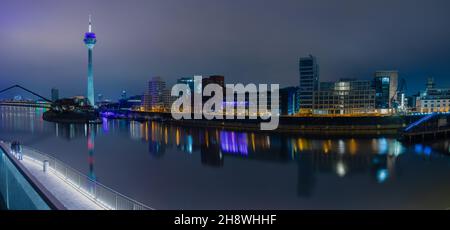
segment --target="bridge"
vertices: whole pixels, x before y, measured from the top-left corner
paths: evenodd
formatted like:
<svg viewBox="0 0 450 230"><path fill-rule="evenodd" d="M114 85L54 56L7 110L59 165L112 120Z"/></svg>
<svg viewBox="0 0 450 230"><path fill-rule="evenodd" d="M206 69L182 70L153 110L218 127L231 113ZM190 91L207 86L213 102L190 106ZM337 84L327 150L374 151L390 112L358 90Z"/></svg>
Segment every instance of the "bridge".
<svg viewBox="0 0 450 230"><path fill-rule="evenodd" d="M434 138L441 137L447 137L448 134L450 134L450 121L449 123L450 113L438 113L436 112L434 113L427 114L421 117L417 120L409 124L404 128L400 130L401 138L409 140L410 142L418 139L422 141L430 137Z"/></svg>
<svg viewBox="0 0 450 230"><path fill-rule="evenodd" d="M404 130L406 132L408 132L412 130L417 127L419 127L423 124L424 124L431 119L437 115L437 113L431 113L408 125Z"/></svg>
<svg viewBox="0 0 450 230"><path fill-rule="evenodd" d="M45 108L49 108L53 102L53 101L20 85L17 84L6 88L2 90L0 90L0 94L4 93L13 89L17 88L29 93L37 97L42 100L33 101L29 101L23 100L20 101L16 100L2 100L0 101L0 105L12 106L33 107Z"/></svg>

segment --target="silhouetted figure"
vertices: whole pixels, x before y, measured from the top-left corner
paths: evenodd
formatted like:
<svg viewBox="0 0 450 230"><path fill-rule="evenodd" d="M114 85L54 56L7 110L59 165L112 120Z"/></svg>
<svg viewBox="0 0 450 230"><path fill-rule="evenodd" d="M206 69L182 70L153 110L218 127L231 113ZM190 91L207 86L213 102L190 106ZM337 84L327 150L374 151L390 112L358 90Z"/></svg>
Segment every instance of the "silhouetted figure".
<svg viewBox="0 0 450 230"><path fill-rule="evenodd" d="M10 146L11 151L14 157L15 157L19 160L23 160L22 147L19 141L13 141Z"/></svg>
<svg viewBox="0 0 450 230"><path fill-rule="evenodd" d="M22 150L23 150L21 145L19 141L17 141L16 146L18 158L19 160L23 160L23 155Z"/></svg>
<svg viewBox="0 0 450 230"><path fill-rule="evenodd" d="M12 152L13 156L17 157L16 156L16 151L15 153L16 149L16 146L15 148L16 142L17 141L12 141L10 145L11 154Z"/></svg>

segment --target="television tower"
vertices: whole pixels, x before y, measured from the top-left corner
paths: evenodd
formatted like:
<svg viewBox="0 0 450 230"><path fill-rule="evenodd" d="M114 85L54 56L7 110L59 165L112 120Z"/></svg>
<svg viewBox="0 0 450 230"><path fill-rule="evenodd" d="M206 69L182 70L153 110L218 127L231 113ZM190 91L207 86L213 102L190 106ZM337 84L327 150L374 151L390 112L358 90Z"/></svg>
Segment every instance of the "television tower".
<svg viewBox="0 0 450 230"><path fill-rule="evenodd" d="M89 21L88 32L85 33L84 42L84 43L88 49L88 66L87 87L87 97L92 106L95 106L94 85L93 72L92 64L93 60L93 49L97 41L95 33L92 32L92 26L91 15L89 15Z"/></svg>

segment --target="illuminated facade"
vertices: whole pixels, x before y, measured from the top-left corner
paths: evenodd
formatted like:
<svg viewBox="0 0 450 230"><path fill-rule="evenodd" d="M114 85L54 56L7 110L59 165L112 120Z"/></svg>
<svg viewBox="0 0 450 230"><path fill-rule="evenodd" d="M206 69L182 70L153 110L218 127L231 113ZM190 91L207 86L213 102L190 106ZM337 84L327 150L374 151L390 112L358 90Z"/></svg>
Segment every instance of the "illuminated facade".
<svg viewBox="0 0 450 230"><path fill-rule="evenodd" d="M85 33L84 42L85 44L88 49L88 67L87 88L87 97L91 105L95 106L94 82L93 69L93 49L97 41L96 36L96 34L92 32L92 27L91 16L89 16L89 27L88 32Z"/></svg>
<svg viewBox="0 0 450 230"><path fill-rule="evenodd" d="M375 113L375 91L372 86L372 82L363 80L342 79L336 82L321 82L319 90L314 92L313 114L334 115L345 115L360 114Z"/></svg>
<svg viewBox="0 0 450 230"><path fill-rule="evenodd" d="M317 60L314 56L311 55L307 57L300 58L299 63L299 89L298 102L299 112L304 114L311 113L313 108L313 96L314 92L318 90L319 82L319 66Z"/></svg>
<svg viewBox="0 0 450 230"><path fill-rule="evenodd" d="M123 110L138 110L141 108L142 104L142 100L143 96L141 95L133 95L135 96L128 97L124 99L120 99L118 105L119 106L118 109Z"/></svg>
<svg viewBox="0 0 450 230"><path fill-rule="evenodd" d="M438 112L450 112L450 88L436 88L432 79L428 79L427 87L425 91L421 93L416 102L416 110L423 113Z"/></svg>
<svg viewBox="0 0 450 230"><path fill-rule="evenodd" d="M225 114L228 115L249 116L259 116L263 115L266 116L270 115L271 111L271 104L272 98L271 91L261 91L259 92L257 91L250 90L245 93L234 92L233 101L223 101L223 108L225 108ZM261 98L266 98L265 103L267 107L267 111L259 110L259 105ZM255 95L256 99L255 103L251 103L251 95ZM283 103L281 100L279 96L279 103ZM243 101L240 101L240 98L243 98ZM233 107L230 109L226 107Z"/></svg>
<svg viewBox="0 0 450 230"><path fill-rule="evenodd" d="M166 82L161 79L163 78L158 77L154 77L148 82L148 86L147 90L144 95L143 106L145 111L154 112L163 112L166 110L166 106L168 99L170 96L169 92L166 89Z"/></svg>
<svg viewBox="0 0 450 230"><path fill-rule="evenodd" d="M394 102L398 101L398 97L397 93L398 89L398 71L376 71L374 75L374 86L376 91L376 95L375 104L377 110L381 113L385 113L390 112L393 107Z"/></svg>
<svg viewBox="0 0 450 230"><path fill-rule="evenodd" d="M179 84L184 84L188 85L189 89L190 89L191 93L194 92L194 84L195 86L194 81L195 83L194 78L195 77L184 77L177 80L178 85Z"/></svg>
<svg viewBox="0 0 450 230"><path fill-rule="evenodd" d="M297 113L298 109L297 99L298 95L298 87L288 87L280 89L280 103L279 101L280 109L280 114L283 115L293 115Z"/></svg>

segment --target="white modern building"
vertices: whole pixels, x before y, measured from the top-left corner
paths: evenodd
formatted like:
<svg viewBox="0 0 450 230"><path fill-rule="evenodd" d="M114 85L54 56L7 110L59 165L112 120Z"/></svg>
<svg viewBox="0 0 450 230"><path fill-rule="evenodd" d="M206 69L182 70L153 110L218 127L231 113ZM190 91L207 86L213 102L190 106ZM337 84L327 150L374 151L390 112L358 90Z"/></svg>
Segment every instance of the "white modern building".
<svg viewBox="0 0 450 230"><path fill-rule="evenodd" d="M421 92L419 97L417 98L416 105L416 110L421 113L442 112L450 112L450 88L435 88L434 82L432 78L428 78L427 87L425 91Z"/></svg>

